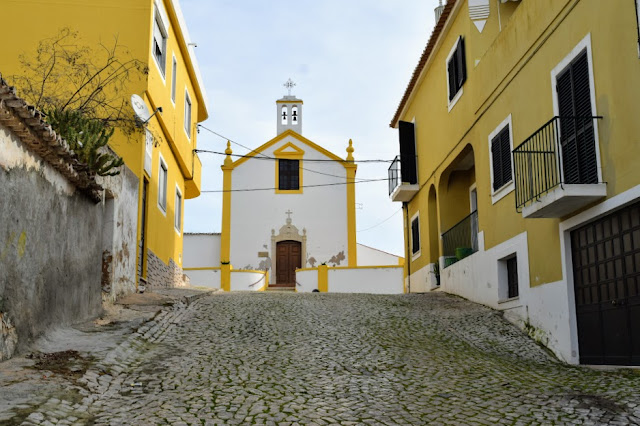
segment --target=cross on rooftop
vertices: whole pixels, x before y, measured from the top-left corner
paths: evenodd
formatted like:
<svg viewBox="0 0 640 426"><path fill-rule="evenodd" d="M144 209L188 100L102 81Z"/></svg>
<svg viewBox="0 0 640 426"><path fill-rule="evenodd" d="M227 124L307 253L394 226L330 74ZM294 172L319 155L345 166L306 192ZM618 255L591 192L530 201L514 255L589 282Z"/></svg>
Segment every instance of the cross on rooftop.
<svg viewBox="0 0 640 426"><path fill-rule="evenodd" d="M292 88L296 86L296 82L295 84L290 77L288 80L283 86L288 89L288 95L291 96L291 92Z"/></svg>

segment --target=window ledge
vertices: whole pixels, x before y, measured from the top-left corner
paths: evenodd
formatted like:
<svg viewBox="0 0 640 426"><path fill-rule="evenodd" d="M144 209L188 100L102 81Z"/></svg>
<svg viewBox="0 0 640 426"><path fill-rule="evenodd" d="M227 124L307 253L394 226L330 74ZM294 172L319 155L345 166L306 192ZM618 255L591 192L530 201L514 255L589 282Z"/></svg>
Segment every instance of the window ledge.
<svg viewBox="0 0 640 426"><path fill-rule="evenodd" d="M514 297L500 300L498 300L498 304L500 305L503 304L507 304L511 302L518 301L519 301L519 296ZM521 304L519 305L509 307L512 308L520 307L522 306Z"/></svg>
<svg viewBox="0 0 640 426"><path fill-rule="evenodd" d="M492 204L495 204L503 198L510 193L514 191L515 187L514 181L512 179L511 181L504 185L500 188L492 193Z"/></svg>
<svg viewBox="0 0 640 426"><path fill-rule="evenodd" d="M416 253L412 254L411 262L412 260L412 262L418 259L421 255L421 250L417 251Z"/></svg>
<svg viewBox="0 0 640 426"><path fill-rule="evenodd" d="M463 93L463 87L461 87L454 97L448 104L448 112L450 112L456 104L461 97Z"/></svg>

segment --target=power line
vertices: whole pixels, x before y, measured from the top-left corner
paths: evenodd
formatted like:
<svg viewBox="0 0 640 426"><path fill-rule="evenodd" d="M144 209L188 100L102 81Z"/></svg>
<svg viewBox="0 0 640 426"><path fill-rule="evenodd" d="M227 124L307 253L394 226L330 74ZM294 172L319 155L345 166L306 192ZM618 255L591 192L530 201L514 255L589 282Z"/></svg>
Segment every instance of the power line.
<svg viewBox="0 0 640 426"><path fill-rule="evenodd" d="M375 228L381 225L389 220L402 210L402 208L400 208L390 216L377 224L372 226L371 227L356 231L357 232L364 232Z"/></svg>
<svg viewBox="0 0 640 426"><path fill-rule="evenodd" d="M322 187L344 185L348 185L373 182L388 181L388 177L383 179L371 179L359 181L351 182L343 182L322 184L308 185L304 185L300 187L300 189L307 188ZM209 190L201 191L201 193L214 193L237 192L245 192L268 191L273 191L279 189L274 187L269 188L254 188L242 189L220 190Z"/></svg>

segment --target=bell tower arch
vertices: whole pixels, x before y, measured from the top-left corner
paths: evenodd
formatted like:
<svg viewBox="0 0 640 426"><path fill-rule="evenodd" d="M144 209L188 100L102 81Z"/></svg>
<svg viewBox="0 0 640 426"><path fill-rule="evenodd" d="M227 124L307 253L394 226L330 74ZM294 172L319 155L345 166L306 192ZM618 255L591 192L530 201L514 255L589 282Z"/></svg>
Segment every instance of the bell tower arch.
<svg viewBox="0 0 640 426"><path fill-rule="evenodd" d="M294 131L299 134L302 134L302 111L303 101L291 95L291 91L296 85L290 78L283 86L288 89L288 94L276 101L277 109L277 135L278 135L289 129Z"/></svg>

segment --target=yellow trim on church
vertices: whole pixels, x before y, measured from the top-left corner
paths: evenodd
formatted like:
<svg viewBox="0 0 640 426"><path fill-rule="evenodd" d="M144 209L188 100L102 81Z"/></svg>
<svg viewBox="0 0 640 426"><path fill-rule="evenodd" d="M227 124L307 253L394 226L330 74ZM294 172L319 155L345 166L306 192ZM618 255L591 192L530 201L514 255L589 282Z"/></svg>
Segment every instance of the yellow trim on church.
<svg viewBox="0 0 640 426"><path fill-rule="evenodd" d="M297 139L301 142L309 146L313 149L338 162L346 167L346 161L338 156L313 142L292 130L289 129L257 148L245 156L232 163L232 168L235 168L261 153L265 150L281 141L287 137L291 136Z"/></svg>

